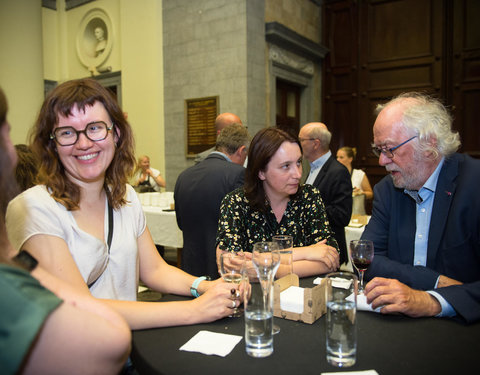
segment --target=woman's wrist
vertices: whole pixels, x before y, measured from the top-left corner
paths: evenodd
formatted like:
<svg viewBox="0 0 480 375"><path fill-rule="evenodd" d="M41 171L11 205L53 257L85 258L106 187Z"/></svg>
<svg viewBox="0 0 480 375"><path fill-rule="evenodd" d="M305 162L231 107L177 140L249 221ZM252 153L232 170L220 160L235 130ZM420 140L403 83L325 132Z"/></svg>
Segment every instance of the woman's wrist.
<svg viewBox="0 0 480 375"><path fill-rule="evenodd" d="M193 282L190 288L190 292L194 297L198 297L207 291L210 286L209 277L207 276L202 276L197 278L193 281Z"/></svg>

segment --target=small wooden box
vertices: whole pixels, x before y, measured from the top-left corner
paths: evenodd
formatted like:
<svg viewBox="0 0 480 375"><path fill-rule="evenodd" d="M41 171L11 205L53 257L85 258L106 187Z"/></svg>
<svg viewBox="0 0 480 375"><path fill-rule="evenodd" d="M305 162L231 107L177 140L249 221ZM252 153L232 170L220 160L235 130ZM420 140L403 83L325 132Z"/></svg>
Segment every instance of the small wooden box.
<svg viewBox="0 0 480 375"><path fill-rule="evenodd" d="M318 285L312 288L304 288L304 301L303 312L302 314L282 310L280 306L280 293L291 286L299 286L299 277L295 274L290 274L274 282L274 316L277 317L312 324L326 312L325 293L325 279Z"/></svg>

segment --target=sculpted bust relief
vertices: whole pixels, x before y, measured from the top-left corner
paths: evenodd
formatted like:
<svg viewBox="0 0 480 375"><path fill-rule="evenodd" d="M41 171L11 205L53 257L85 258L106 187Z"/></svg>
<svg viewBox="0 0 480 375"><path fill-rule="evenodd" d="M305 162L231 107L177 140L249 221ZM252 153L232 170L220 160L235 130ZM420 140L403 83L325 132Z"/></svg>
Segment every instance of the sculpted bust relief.
<svg viewBox="0 0 480 375"><path fill-rule="evenodd" d="M102 27L96 27L94 31L95 37L97 39L97 43L95 48L95 52L96 56L99 56L105 50L107 42L104 35L104 31Z"/></svg>

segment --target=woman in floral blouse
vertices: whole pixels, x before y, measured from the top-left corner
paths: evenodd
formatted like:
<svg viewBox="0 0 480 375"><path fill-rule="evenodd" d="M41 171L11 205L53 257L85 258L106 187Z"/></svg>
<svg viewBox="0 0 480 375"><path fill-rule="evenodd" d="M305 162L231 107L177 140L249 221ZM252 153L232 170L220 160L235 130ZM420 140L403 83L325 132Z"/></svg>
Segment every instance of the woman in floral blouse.
<svg viewBox="0 0 480 375"><path fill-rule="evenodd" d="M222 251L240 251L251 252L254 243L261 241L271 241L274 235L285 234L293 236L294 246L293 256L295 273L301 277L331 272L339 268L339 257L338 246L332 234L319 191L311 185L300 185L302 170L302 150L298 140L284 131L277 128L266 128L258 132L253 139L250 146L244 186L226 195L222 202L217 233L217 258Z"/></svg>

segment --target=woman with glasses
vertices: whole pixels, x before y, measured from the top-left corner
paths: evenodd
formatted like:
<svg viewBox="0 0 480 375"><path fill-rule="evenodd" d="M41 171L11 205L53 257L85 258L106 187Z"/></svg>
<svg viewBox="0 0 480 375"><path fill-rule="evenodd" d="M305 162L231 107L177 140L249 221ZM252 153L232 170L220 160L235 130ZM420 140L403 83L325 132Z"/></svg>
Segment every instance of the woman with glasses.
<svg viewBox="0 0 480 375"><path fill-rule="evenodd" d="M7 213L7 225L10 237L16 249L25 247L37 258L40 264L56 276L104 301L123 315L132 329L137 329L212 321L229 315L236 302L230 298L233 285L218 281L209 281L189 275L165 262L157 251L147 227L141 206L134 189L126 183L135 163L132 130L116 101L105 88L91 78L66 82L55 88L44 102L32 133L32 149L40 161L39 185L25 191L10 203ZM139 278L151 289L164 293L201 296L193 301L166 303L154 303L136 302Z"/></svg>
<svg viewBox="0 0 480 375"><path fill-rule="evenodd" d="M364 215L366 214L365 207L365 199L373 199L373 192L368 178L363 170L359 169L354 169L352 165L356 155L356 149L351 147L345 146L339 149L336 156L338 161L346 167L350 173L353 189L352 195L353 201L352 214Z"/></svg>
<svg viewBox="0 0 480 375"><path fill-rule="evenodd" d="M0 299L2 304L0 310L0 368L2 374L97 374L100 368L103 374L118 374L126 360L130 351L131 333L125 321L116 313L87 293L80 293L64 282L54 277L43 269L27 251L22 251L13 259L9 259L15 253L7 237L4 218L7 203L17 192L14 174L17 155L9 136L10 126L7 120L7 100L0 87L0 189L2 193L0 197Z"/></svg>

